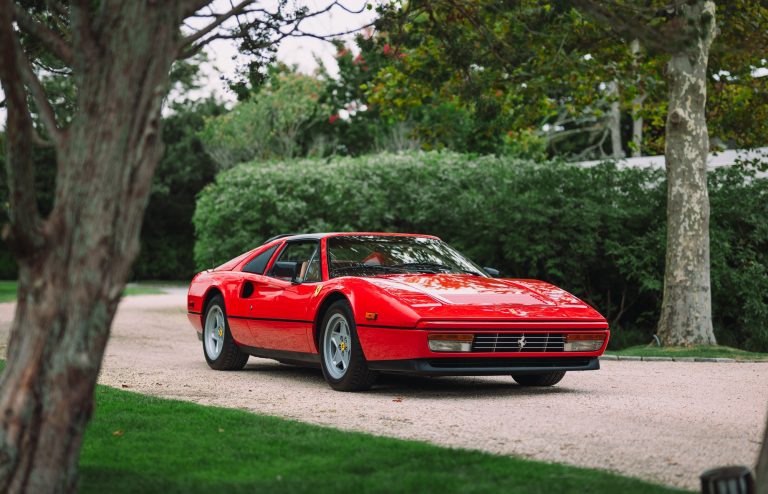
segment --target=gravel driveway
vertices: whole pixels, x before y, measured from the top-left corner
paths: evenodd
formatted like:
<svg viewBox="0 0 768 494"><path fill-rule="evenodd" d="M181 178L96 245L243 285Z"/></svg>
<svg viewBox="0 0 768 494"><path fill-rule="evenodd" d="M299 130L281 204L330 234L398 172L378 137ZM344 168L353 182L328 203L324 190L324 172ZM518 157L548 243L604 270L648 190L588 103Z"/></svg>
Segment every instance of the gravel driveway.
<svg viewBox="0 0 768 494"><path fill-rule="evenodd" d="M253 357L243 372L216 372L207 368L200 344L185 317L185 290L173 289L165 295L134 296L124 299L118 311L100 380L104 384L153 395L241 409L340 428L557 462L604 469L657 482L692 489L698 487L698 474L713 466L754 463L768 407L768 363L603 362L600 372L569 373L557 387L545 389L524 389L505 377L461 378L418 378L386 377L370 392L349 394L329 390L319 370L300 369ZM4 354L9 324L13 314L13 304L0 304L0 354Z"/></svg>

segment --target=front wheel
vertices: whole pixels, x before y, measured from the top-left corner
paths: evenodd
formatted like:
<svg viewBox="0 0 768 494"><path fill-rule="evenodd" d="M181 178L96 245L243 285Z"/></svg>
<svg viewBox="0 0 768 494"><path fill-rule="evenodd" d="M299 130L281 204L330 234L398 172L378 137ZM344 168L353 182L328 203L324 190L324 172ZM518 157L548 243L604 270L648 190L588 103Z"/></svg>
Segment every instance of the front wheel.
<svg viewBox="0 0 768 494"><path fill-rule="evenodd" d="M327 382L334 390L343 391L355 391L367 389L374 383L377 376L376 372L369 370L357 334L351 308L346 301L338 301L331 305L323 318L321 325L320 348L322 372Z"/></svg>
<svg viewBox="0 0 768 494"><path fill-rule="evenodd" d="M522 386L534 386L539 387L548 386L552 386L561 381L565 374L565 371L554 371L549 373L537 374L511 375L516 382Z"/></svg>

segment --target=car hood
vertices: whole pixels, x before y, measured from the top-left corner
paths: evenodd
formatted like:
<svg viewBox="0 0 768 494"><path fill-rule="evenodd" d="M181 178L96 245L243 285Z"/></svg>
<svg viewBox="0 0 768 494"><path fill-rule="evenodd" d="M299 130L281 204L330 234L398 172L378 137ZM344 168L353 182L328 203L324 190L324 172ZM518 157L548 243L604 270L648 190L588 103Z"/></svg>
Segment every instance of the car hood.
<svg viewBox="0 0 768 494"><path fill-rule="evenodd" d="M532 317L575 318L602 319L601 315L587 304L566 291L548 283L535 280L490 278L461 274L414 274L412 275L397 275L369 278L369 282L377 286L426 317L461 313L478 317L528 318Z"/></svg>

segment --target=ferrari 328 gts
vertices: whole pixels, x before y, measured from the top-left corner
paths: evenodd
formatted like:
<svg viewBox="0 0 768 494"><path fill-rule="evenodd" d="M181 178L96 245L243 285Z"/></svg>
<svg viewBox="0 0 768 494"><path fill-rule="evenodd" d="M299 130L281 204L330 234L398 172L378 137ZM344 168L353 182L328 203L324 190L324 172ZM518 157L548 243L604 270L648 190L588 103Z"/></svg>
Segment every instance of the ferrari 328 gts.
<svg viewBox="0 0 768 494"><path fill-rule="evenodd" d="M480 267L435 236L385 233L321 233L278 236L247 253L193 277L188 294L188 317L202 342L204 357L211 368L219 370L242 370L250 355L277 360L289 364L319 366L330 387L344 392L369 388L380 373L438 376L481 375L509 375L522 386L550 386L559 382L567 371L596 370L609 338L608 323L595 309L562 289L539 280L497 278L498 271Z"/></svg>

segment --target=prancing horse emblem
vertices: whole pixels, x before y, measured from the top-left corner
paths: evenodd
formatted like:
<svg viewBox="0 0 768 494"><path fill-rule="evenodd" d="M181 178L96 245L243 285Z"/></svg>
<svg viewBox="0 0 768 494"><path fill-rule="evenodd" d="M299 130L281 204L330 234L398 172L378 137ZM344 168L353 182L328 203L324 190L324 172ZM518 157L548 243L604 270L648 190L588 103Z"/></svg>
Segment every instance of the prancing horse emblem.
<svg viewBox="0 0 768 494"><path fill-rule="evenodd" d="M525 337L523 334L518 341L518 346L519 350L521 350L525 347L526 343Z"/></svg>

